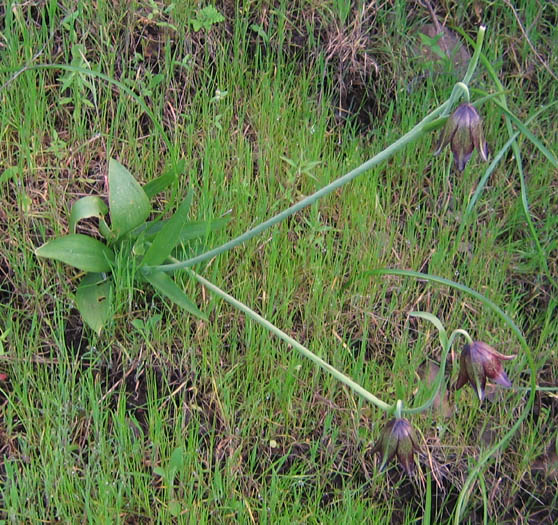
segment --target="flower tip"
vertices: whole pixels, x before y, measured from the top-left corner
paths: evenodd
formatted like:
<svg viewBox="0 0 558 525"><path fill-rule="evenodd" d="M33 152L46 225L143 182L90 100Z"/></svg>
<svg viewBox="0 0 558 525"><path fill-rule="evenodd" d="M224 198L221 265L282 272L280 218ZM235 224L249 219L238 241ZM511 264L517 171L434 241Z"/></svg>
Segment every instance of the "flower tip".
<svg viewBox="0 0 558 525"><path fill-rule="evenodd" d="M485 392L483 388L479 386L478 386L476 392L480 402L482 403L484 400L485 396Z"/></svg>
<svg viewBox="0 0 558 525"><path fill-rule="evenodd" d="M493 381L501 386L508 388L511 388L512 384L507 375L504 371L501 371L501 373L491 378Z"/></svg>

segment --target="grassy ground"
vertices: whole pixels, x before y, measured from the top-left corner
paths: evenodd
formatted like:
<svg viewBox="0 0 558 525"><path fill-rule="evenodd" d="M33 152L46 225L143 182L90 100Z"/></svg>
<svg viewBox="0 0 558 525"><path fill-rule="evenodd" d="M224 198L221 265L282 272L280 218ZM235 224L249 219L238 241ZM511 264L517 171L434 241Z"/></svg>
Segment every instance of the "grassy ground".
<svg viewBox="0 0 558 525"><path fill-rule="evenodd" d="M68 232L68 209L82 195L105 193L108 158L118 158L143 183L155 178L173 158L187 160L178 195L195 190L194 219L229 216L228 227L188 250L199 253L241 233L355 167L399 137L448 96L461 71L455 60L442 66L421 52L417 32L434 21L433 12L418 4L396 1L351 12L342 1L221 1L214 3L226 20L195 32L193 21L202 20L196 3L44 1L0 6L0 243L0 429L1 517L4 522L239 523L408 523L421 520L430 508L433 524L450 520L459 491L479 455L502 437L525 407L527 392L498 390L481 408L469 388L459 392L450 418L436 411L412 418L425 439L417 476L409 480L397 466L381 474L371 450L385 417L251 321L183 276L183 285L209 317L209 322L194 320L147 289L136 289L125 272L118 274L115 316L99 338L83 325L71 298L78 275L68 267L35 258L33 250L54 235ZM425 359L440 360L437 335L426 322L409 319L410 310L436 313L450 330L461 327L507 354L521 351L514 334L478 302L449 288L395 277L362 278L365 270L388 267L417 270L452 279L481 292L505 310L524 332L538 367L537 384L555 387L558 375L556 298L558 202L557 172L530 143L520 138L531 214L548 268L547 274L525 221L516 162L509 154L492 175L462 239L457 234L465 208L485 170L476 153L463 174L454 172L449 154L431 157L433 137L422 140L328 197L253 240L198 267L198 271L385 400L411 399L421 384L417 372ZM557 97L557 7L550 2L523 0L516 13L508 3L478 2L468 9L442 1L435 20L474 37L479 22L488 25L486 53L505 87L509 108L524 120ZM538 392L533 409L507 447L501 450L472 493L465 520L480 522L486 510L490 523L553 523L558 518L556 441L558 402L553 392ZM71 64L100 71L142 95L170 138L168 146L140 106L112 84L59 70L31 68L46 63ZM488 101L481 108L492 153L508 140L501 111ZM556 107L540 115L529 127L551 150L558 151ZM526 357L521 355L505 366L515 386L528 385ZM472 87L497 91L482 66ZM143 331L132 326L137 318L147 323Z"/></svg>

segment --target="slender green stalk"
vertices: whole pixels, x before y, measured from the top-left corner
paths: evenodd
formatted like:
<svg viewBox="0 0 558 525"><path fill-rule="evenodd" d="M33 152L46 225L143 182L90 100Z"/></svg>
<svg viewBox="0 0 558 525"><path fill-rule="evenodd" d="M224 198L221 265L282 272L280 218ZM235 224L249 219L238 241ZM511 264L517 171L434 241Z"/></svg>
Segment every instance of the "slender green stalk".
<svg viewBox="0 0 558 525"><path fill-rule="evenodd" d="M430 408L434 402L436 397L440 391L445 373L447 359L454 340L457 335L461 335L465 337L469 343L473 342L470 336L465 330L457 329L452 332L450 337L443 346L442 355L439 370L436 376L432 393L429 399L420 406L411 408L405 410L405 414L416 414L421 413Z"/></svg>
<svg viewBox="0 0 558 525"><path fill-rule="evenodd" d="M382 151L356 168L290 207L235 238L218 247L190 259L180 262L151 267L145 266L145 271L154 270L169 272L190 267L212 258L245 242L292 215L346 184L361 174L391 157L405 146L414 141L431 129L426 126L432 123L445 109L450 101L447 101L429 114L411 130Z"/></svg>
<svg viewBox="0 0 558 525"><path fill-rule="evenodd" d="M453 89L447 104L446 109L442 115L445 116L451 111L459 95L463 93L468 103L470 99L468 86L477 67L478 63L480 57L486 29L485 26L480 26L475 46L475 50L472 58L468 65L468 67L463 80L455 85Z"/></svg>
<svg viewBox="0 0 558 525"><path fill-rule="evenodd" d="M474 342L473 341L470 335L466 330L461 329L457 329L452 332L449 342L450 347L452 345L454 340L457 335L462 335L467 340L468 344L472 344Z"/></svg>
<svg viewBox="0 0 558 525"><path fill-rule="evenodd" d="M402 417L403 407L403 401L400 399L398 399L395 406L394 415L395 418L399 419Z"/></svg>
<svg viewBox="0 0 558 525"><path fill-rule="evenodd" d="M395 407L384 402L378 398L315 354L244 304L225 292L215 285L192 270L188 269L188 273L201 284L210 290L216 295L247 315L247 316L296 349L303 355L351 389L356 393L382 410L388 412L392 411Z"/></svg>
<svg viewBox="0 0 558 525"><path fill-rule="evenodd" d="M452 108L459 93L464 93L467 99L469 95L468 85L478 64L485 33L485 27L480 25L474 54L470 62L466 73L462 82L456 84L448 100L429 114L424 119L408 132L382 151L358 167L290 207L239 236L218 247L185 261L153 267L154 268L145 267L146 272L152 269L168 272L191 267L197 264L210 259L243 243L290 216L336 190L371 168L388 159L405 146L431 130L433 121L440 116L446 116Z"/></svg>
<svg viewBox="0 0 558 525"><path fill-rule="evenodd" d="M486 28L485 26L481 25L478 32L474 52L462 82L468 86L476 70L481 54Z"/></svg>

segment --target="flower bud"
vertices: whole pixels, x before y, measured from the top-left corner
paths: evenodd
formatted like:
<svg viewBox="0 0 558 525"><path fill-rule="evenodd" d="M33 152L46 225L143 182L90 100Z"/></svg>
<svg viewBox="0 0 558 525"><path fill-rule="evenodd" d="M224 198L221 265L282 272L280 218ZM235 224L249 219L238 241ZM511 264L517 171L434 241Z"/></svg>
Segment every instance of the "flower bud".
<svg viewBox="0 0 558 525"><path fill-rule="evenodd" d="M454 161L457 168L462 173L475 148L478 150L481 157L484 161L488 161L488 152L487 145L485 141L482 126L482 120L474 106L468 103L464 103L459 106L449 118L444 128L438 143L437 148L434 154L438 155L449 143L454 157Z"/></svg>
<svg viewBox="0 0 558 525"><path fill-rule="evenodd" d="M396 455L407 475L412 475L415 467L414 458L414 453L420 450L418 444L414 430L408 420L403 418L397 418L389 421L384 428L377 443L372 450L372 453L380 452L382 458L379 470L383 471L387 465L393 458Z"/></svg>
<svg viewBox="0 0 558 525"><path fill-rule="evenodd" d="M502 361L514 359L517 356L506 356L498 352L493 348L484 342L476 341L471 344L465 345L460 357L460 369L458 378L455 387L457 391L468 382L476 392L479 399L482 403L485 395L486 378L504 387L511 387L511 383L503 368Z"/></svg>

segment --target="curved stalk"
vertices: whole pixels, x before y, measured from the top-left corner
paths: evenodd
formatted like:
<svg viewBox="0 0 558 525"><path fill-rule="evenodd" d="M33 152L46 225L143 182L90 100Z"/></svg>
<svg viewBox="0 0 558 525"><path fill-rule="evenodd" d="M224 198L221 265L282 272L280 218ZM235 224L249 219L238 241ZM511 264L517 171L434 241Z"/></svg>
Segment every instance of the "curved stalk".
<svg viewBox="0 0 558 525"><path fill-rule="evenodd" d="M384 402L344 374L322 359L298 342L244 304L222 290L214 284L204 278L192 270L188 269L188 274L219 297L247 315L250 318L293 347L310 360L337 379L363 398L382 410L386 412L392 411L394 407Z"/></svg>
<svg viewBox="0 0 558 525"><path fill-rule="evenodd" d="M404 411L407 414L417 414L423 412L431 407L440 391L445 373L447 359L454 340L457 335L462 335L467 339L469 343L473 343L469 334L464 329L455 329L452 333L443 346L443 351L440 363L440 366L434 382L434 388L430 397L430 398L421 405L417 407L409 408Z"/></svg>

